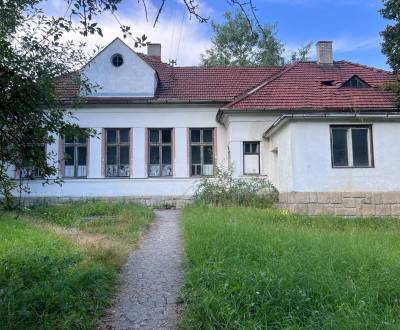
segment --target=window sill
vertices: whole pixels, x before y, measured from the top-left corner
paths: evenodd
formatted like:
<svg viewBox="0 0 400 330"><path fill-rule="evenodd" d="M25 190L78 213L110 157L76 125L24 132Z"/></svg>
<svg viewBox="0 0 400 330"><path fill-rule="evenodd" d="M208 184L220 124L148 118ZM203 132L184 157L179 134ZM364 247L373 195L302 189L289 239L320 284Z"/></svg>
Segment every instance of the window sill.
<svg viewBox="0 0 400 330"><path fill-rule="evenodd" d="M332 169L371 169L375 168L375 166L332 166Z"/></svg>

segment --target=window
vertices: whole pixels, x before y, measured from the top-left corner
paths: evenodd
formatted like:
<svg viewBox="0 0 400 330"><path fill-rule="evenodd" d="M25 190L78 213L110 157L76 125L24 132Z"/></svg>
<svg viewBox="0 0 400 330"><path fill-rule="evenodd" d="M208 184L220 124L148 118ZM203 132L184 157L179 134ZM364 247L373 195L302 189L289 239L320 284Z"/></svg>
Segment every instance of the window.
<svg viewBox="0 0 400 330"><path fill-rule="evenodd" d="M66 136L64 140L64 162L63 177L87 177L87 137L71 136Z"/></svg>
<svg viewBox="0 0 400 330"><path fill-rule="evenodd" d="M148 132L149 163L148 172L150 177L172 176L172 129L149 129Z"/></svg>
<svg viewBox="0 0 400 330"><path fill-rule="evenodd" d="M114 54L111 58L111 61L114 66L117 67L123 66L122 65L124 61L123 62L123 58L122 55L117 53L118 54Z"/></svg>
<svg viewBox="0 0 400 330"><path fill-rule="evenodd" d="M210 176L214 174L214 166L213 129L190 129L190 143L191 175L194 176Z"/></svg>
<svg viewBox="0 0 400 330"><path fill-rule="evenodd" d="M243 171L245 175L252 175L259 174L260 172L260 143L258 142L244 142L243 145Z"/></svg>
<svg viewBox="0 0 400 330"><path fill-rule="evenodd" d="M373 156L372 131L371 126L331 126L331 142L332 164L333 167L373 167Z"/></svg>
<svg viewBox="0 0 400 330"><path fill-rule="evenodd" d="M130 163L129 161L130 157L130 129L126 128L120 129L106 129L106 168L105 173L106 177L128 177L130 174L130 169L129 171Z"/></svg>
<svg viewBox="0 0 400 330"><path fill-rule="evenodd" d="M341 87L348 88L367 88L371 86L359 77L356 75L355 75L350 78L350 79L343 83Z"/></svg>
<svg viewBox="0 0 400 330"><path fill-rule="evenodd" d="M36 179L43 178L44 174L38 165L43 168L48 165L47 164L46 146L44 144L40 144L35 146L31 145L27 147L23 156L22 163L22 167L20 171L20 176L25 179Z"/></svg>

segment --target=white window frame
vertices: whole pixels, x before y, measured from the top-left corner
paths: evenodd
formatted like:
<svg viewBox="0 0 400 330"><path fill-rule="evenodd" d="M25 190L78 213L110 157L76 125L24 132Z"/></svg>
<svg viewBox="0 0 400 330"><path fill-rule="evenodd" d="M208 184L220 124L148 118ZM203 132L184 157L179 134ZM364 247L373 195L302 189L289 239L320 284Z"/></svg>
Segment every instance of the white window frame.
<svg viewBox="0 0 400 330"><path fill-rule="evenodd" d="M332 168L373 168L374 166L373 142L372 135L372 125L330 125L331 151L331 160ZM353 129L358 129L358 130L362 129L367 130L368 148L368 165L363 166L355 165L354 166L353 151L352 135L351 133ZM333 141L333 130L336 129L346 130L347 144L347 149L348 165L343 166L339 166L334 164Z"/></svg>
<svg viewBox="0 0 400 330"><path fill-rule="evenodd" d="M244 141L243 144L243 174L247 176L261 175L260 174L261 170L260 147L260 141ZM254 155L258 156L258 172L256 173L246 173L246 155ZM247 152L245 150L245 145L247 144L257 144L257 152L251 152L253 151Z"/></svg>

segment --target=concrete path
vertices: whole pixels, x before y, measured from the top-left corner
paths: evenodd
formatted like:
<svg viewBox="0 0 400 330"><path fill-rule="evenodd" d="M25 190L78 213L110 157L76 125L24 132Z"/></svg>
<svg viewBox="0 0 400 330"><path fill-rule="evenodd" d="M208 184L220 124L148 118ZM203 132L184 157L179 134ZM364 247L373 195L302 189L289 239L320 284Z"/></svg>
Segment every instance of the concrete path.
<svg viewBox="0 0 400 330"><path fill-rule="evenodd" d="M179 224L179 211L173 210L155 211L156 217L149 231L145 236L137 250L133 252L122 272L122 284L121 291L116 301L115 306L111 309L110 314L100 327L102 329L177 329L177 306L176 302L179 295L182 279L181 263L182 259L182 248Z"/></svg>

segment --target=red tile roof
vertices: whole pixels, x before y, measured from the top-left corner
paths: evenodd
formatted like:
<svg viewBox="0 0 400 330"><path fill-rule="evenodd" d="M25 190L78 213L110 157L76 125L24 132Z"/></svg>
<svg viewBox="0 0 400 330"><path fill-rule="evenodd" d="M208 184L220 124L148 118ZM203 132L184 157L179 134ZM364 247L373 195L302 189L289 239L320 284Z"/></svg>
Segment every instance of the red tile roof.
<svg viewBox="0 0 400 330"><path fill-rule="evenodd" d="M395 76L388 72L344 61L340 61L330 65L319 65L313 62L301 62L287 67L272 78L266 80L261 84L248 92L242 94L224 108L235 109L294 110L355 110L359 109L368 110L395 109L394 93L382 90L382 85L389 82L396 82ZM354 75L356 75L369 84L372 88L345 88L340 86ZM326 81L328 85L322 84Z"/></svg>
<svg viewBox="0 0 400 330"><path fill-rule="evenodd" d="M303 110L346 110L355 109L386 110L395 108L393 93L381 90L381 86L387 82L395 82L395 76L388 72L353 63L343 61L337 62L330 66L319 65L314 62L303 62L284 67L173 67L165 63L161 62L160 58L137 54L158 72L159 84L154 98L112 97L108 98L90 97L86 98L87 103L103 103L112 102L116 103L175 102L204 102L225 104L224 109ZM79 93L78 85L75 80L79 77L79 73L74 73L70 76L60 77L57 88L61 101L70 102L76 99ZM340 88L341 84L351 78L355 74L373 87L360 89ZM321 83L327 81L328 86Z"/></svg>

